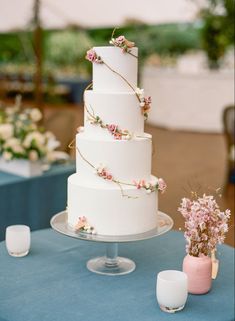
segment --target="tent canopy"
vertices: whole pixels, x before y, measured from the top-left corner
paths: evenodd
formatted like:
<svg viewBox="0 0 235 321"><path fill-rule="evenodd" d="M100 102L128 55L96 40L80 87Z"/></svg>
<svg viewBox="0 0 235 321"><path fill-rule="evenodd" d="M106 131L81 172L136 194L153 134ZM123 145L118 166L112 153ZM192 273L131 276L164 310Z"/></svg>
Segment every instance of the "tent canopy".
<svg viewBox="0 0 235 321"><path fill-rule="evenodd" d="M77 25L85 27L94 27L117 26L121 25L127 19L135 19L150 24L155 24L171 22L186 22L191 21L195 18L198 8L193 1L185 0L147 0L143 1L139 0L121 0L117 1L113 0L96 0L92 1L82 0L41 0L41 20L44 27L49 29L54 28L63 28L69 25ZM33 15L34 0L0 0L0 32L6 32L21 29L26 29Z"/></svg>

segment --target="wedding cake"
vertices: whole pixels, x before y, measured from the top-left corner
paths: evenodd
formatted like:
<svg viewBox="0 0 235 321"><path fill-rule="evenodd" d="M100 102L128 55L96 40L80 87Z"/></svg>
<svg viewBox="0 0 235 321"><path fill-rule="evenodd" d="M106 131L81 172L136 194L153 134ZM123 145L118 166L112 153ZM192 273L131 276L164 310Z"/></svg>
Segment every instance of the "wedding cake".
<svg viewBox="0 0 235 321"><path fill-rule="evenodd" d="M158 199L158 190L164 191L165 187L164 181L151 175L151 167L152 145L151 135L144 133L144 121L150 108L151 98L144 96L144 90L137 87L138 57L138 50L133 43L127 40L123 35L117 38L111 38L111 46L101 47L95 47L89 50L86 57L93 65L93 75L92 88L84 91L84 127L80 128L75 140L76 156L76 173L68 177L68 224L75 229L90 233L96 233L102 235L131 235L145 232L157 227Z"/></svg>

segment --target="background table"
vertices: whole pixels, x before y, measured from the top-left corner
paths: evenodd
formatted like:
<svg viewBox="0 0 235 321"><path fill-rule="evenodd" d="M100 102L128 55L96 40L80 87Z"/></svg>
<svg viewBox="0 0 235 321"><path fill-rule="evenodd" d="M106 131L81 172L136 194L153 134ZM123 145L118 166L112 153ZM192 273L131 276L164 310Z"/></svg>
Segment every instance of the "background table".
<svg viewBox="0 0 235 321"><path fill-rule="evenodd" d="M184 310L175 314L168 314L161 311L157 305L155 291L157 273L161 270L170 269L180 269L184 255L185 240L182 233L173 231L153 239L131 243L120 244L119 249L120 255L133 259L137 263L137 268L133 273L122 276L106 276L94 274L86 269L86 261L90 258L102 254L105 250L105 244L77 240L58 234L54 230L47 230L32 232L32 243L30 255L23 258L14 258L9 256L6 251L4 242L0 243L0 317L8 321L106 321L161 321L165 320L182 321L234 321L234 273L233 248L224 245L219 247L220 269L217 279L213 281L212 291L205 295L190 295Z"/></svg>
<svg viewBox="0 0 235 321"><path fill-rule="evenodd" d="M72 164L62 165L55 165L41 176L26 178L10 174L4 172L0 172L0 241L5 238L5 230L6 226L14 224L24 224L29 225L32 230L50 227L50 218L56 213L66 208L67 200L67 180L68 176L75 172L75 166L73 162Z"/></svg>

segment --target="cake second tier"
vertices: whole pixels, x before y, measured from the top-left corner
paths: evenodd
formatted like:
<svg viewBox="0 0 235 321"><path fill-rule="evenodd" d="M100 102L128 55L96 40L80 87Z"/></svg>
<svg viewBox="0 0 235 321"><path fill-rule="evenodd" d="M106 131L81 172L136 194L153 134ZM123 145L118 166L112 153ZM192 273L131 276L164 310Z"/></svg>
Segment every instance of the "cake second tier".
<svg viewBox="0 0 235 321"><path fill-rule="evenodd" d="M76 146L77 150L76 157L76 169L82 178L86 179L87 182L94 183L102 178L95 175L95 169L101 166L106 168L107 171L117 180L122 182L131 183L134 181L144 180L149 181L151 176L151 154L152 146L151 135L147 134L142 138L137 138L129 140L115 140L111 137L102 139L98 137L93 137L87 136L85 132L83 132L76 135Z"/></svg>
<svg viewBox="0 0 235 321"><path fill-rule="evenodd" d="M103 93L97 92L93 90L86 90L84 94L84 125L86 134L95 137L105 137L110 136L110 132L101 127L99 123L95 123L97 117L101 120L103 125L111 125L118 126L119 129L123 130L127 130L129 133L137 135L143 135L144 131L144 118L141 111L138 101L134 92L130 92L118 93L114 92Z"/></svg>

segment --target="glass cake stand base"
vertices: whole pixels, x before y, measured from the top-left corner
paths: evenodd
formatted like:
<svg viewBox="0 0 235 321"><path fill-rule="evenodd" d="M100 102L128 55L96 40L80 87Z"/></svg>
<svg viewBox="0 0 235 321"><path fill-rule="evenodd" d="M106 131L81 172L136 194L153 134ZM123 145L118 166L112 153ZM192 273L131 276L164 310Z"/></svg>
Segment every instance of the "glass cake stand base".
<svg viewBox="0 0 235 321"><path fill-rule="evenodd" d="M157 227L149 231L143 233L128 235L112 236L110 235L89 234L79 231L75 231L72 227L68 225L67 212L63 211L53 216L50 222L53 229L62 234L71 237L82 240L98 242L102 242L106 243L106 252L105 256L95 258L91 259L87 262L87 268L92 272L99 274L114 276L117 275L124 275L130 273L135 270L136 266L134 262L128 258L120 257L118 255L118 244L124 242L133 242L141 240L144 240L159 236L167 232L172 228L173 224L173 220L168 215L164 213L159 211L157 216L158 222Z"/></svg>
<svg viewBox="0 0 235 321"><path fill-rule="evenodd" d="M106 255L104 256L91 259L87 262L87 268L92 272L105 275L122 275L130 273L135 270L136 267L135 262L127 258L121 257L118 256L118 243L108 243L106 247Z"/></svg>

